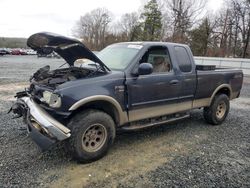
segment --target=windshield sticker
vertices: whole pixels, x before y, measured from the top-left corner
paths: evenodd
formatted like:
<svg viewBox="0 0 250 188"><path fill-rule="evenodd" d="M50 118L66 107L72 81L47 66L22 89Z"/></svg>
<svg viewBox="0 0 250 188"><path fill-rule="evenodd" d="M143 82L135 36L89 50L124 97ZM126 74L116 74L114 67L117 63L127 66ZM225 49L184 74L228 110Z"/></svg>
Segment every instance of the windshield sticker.
<svg viewBox="0 0 250 188"><path fill-rule="evenodd" d="M129 45L126 47L131 48L140 49L144 46L140 45Z"/></svg>

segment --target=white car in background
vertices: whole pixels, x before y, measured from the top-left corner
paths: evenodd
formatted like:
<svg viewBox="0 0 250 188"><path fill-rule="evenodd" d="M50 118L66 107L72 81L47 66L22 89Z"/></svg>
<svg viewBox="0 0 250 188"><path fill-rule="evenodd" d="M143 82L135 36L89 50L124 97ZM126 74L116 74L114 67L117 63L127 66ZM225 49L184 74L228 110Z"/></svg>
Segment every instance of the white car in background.
<svg viewBox="0 0 250 188"><path fill-rule="evenodd" d="M31 49L30 49L26 50L26 51L28 55L37 55L37 52Z"/></svg>

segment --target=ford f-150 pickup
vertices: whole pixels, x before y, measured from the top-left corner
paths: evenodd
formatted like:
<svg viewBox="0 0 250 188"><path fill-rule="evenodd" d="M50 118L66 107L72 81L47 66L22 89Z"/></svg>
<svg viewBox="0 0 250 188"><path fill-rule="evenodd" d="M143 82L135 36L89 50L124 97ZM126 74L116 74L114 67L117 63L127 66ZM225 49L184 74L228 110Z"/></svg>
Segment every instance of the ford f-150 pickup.
<svg viewBox="0 0 250 188"><path fill-rule="evenodd" d="M128 42L113 44L105 48L96 55L92 52L82 43L77 40L51 33L36 33L28 38L27 45L38 52L47 54L55 52L65 59L69 67L51 70L49 65L39 69L30 79L30 86L23 91L16 94L17 100L11 109L17 118L23 116L30 135L35 142L44 150L57 142L63 141L67 149L75 159L82 163L96 160L105 155L114 141L117 130L134 130L171 122L189 117L191 109L203 108L204 119L211 125L220 125L228 115L231 100L239 97L243 79L243 74L241 70L225 69L218 69L213 66L199 66L195 64L190 48L186 45L166 42ZM83 58L81 66L76 66L75 61Z"/></svg>

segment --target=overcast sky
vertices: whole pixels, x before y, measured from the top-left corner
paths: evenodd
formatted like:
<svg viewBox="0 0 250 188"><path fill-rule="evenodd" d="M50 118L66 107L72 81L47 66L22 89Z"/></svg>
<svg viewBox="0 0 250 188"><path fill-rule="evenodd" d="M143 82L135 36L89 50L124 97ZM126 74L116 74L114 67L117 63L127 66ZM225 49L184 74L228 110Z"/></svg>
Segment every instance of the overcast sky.
<svg viewBox="0 0 250 188"><path fill-rule="evenodd" d="M42 31L48 31L68 36L72 36L72 29L76 22L80 17L82 15L96 8L104 7L111 11L115 15L113 15L117 20L122 14L137 11L145 0L0 0L0 37L29 37L31 34ZM209 0L209 7L212 9L216 9L219 7L217 3L223 0Z"/></svg>

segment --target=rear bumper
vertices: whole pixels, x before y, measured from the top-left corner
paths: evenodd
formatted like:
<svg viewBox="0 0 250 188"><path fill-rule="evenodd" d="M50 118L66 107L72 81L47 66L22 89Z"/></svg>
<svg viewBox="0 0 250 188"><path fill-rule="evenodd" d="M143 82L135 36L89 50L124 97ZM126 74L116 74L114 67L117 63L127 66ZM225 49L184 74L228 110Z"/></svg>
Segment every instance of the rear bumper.
<svg viewBox="0 0 250 188"><path fill-rule="evenodd" d="M23 117L28 127L28 131L31 137L34 141L42 150L46 150L47 149L56 142L64 140L70 137L70 130L65 126L51 116L43 109L37 104L30 98L30 97L26 96L25 97L19 98L15 104L12 108L12 111L17 114Z"/></svg>

